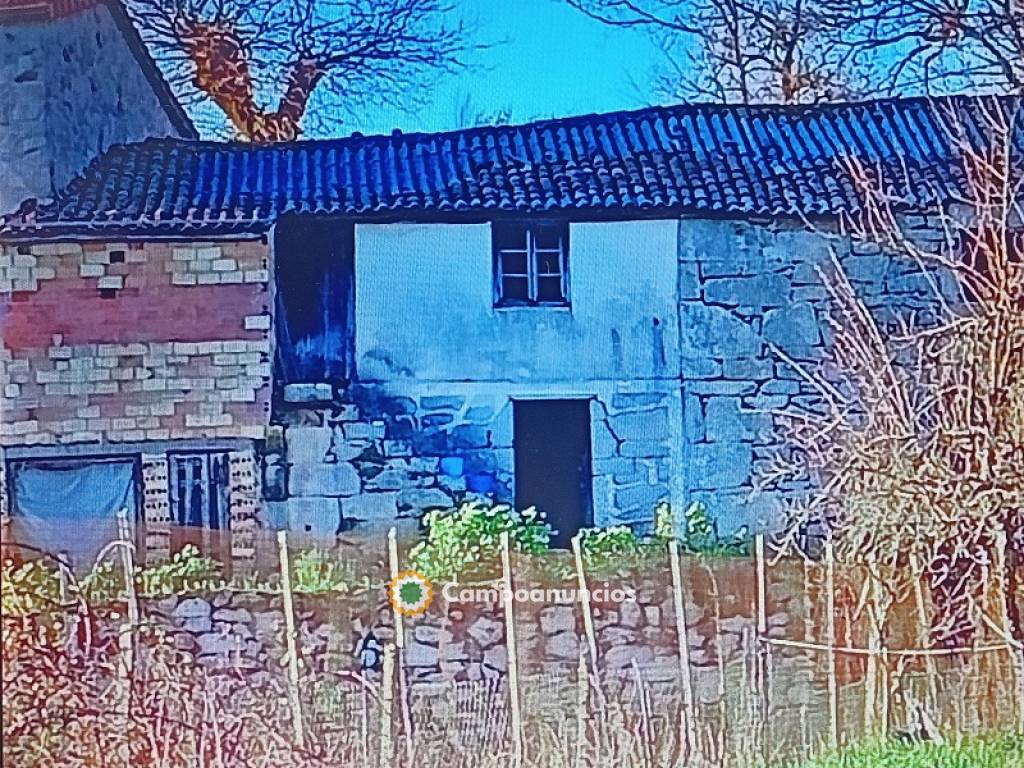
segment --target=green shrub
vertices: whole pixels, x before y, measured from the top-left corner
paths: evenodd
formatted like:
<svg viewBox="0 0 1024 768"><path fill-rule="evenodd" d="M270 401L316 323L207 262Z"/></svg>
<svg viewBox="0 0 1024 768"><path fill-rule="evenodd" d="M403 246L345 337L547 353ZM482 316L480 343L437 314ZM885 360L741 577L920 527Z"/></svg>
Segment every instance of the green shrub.
<svg viewBox="0 0 1024 768"><path fill-rule="evenodd" d="M679 539L682 551L691 554L710 556L748 556L751 551L749 538L742 532L729 536L720 536L717 525L709 516L707 508L702 502L697 501L690 504L683 513L681 525L677 525L676 513L668 502L661 502L655 509L655 538L663 543L676 536L678 529L682 529Z"/></svg>
<svg viewBox="0 0 1024 768"><path fill-rule="evenodd" d="M54 609L60 603L60 583L58 574L55 568L44 560L32 560L18 565L12 560L5 560L0 571L0 610L5 616L18 615L26 615Z"/></svg>
<svg viewBox="0 0 1024 768"><path fill-rule="evenodd" d="M501 533L508 531L511 548L515 551L528 554L539 554L548 550L552 530L550 525L543 521L543 515L532 508L517 513L511 506L503 504L490 505L476 501L466 501L456 508L429 512L424 517L427 533L426 539L417 544L410 553L410 560L414 568L431 580L481 578L495 576L498 569Z"/></svg>
<svg viewBox="0 0 1024 768"><path fill-rule="evenodd" d="M138 592L148 595L164 595L200 591L210 591L224 586L223 566L219 561L201 554L196 546L189 544L174 554L168 562L145 568L138 572L136 577Z"/></svg>

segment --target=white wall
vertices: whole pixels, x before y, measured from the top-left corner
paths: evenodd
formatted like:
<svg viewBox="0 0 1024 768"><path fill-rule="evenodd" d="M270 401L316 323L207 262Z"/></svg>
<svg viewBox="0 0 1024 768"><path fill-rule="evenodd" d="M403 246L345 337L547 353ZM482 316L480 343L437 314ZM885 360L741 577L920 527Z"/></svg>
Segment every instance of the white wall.
<svg viewBox="0 0 1024 768"><path fill-rule="evenodd" d="M537 382L670 378L678 372L676 220L571 224L569 257L571 308L494 308L490 224L357 224L355 240L357 369L361 381L524 381Z"/></svg>

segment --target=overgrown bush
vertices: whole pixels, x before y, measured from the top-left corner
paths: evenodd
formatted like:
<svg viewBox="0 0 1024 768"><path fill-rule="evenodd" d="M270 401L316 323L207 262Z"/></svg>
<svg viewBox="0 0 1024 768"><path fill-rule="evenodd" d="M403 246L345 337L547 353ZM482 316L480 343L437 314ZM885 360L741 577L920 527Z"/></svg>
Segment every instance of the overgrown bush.
<svg viewBox="0 0 1024 768"><path fill-rule="evenodd" d="M581 530L581 547L586 564L599 573L643 566L658 567L663 566L667 542L678 538L681 553L705 556L741 556L749 554L749 543L742 533L727 537L720 536L716 523L710 519L705 505L697 501L686 507L680 520L669 502L660 502L655 509L653 535L648 537L639 536L631 527L622 525L603 528Z"/></svg>
<svg viewBox="0 0 1024 768"><path fill-rule="evenodd" d="M532 508L517 513L511 506L504 504L491 505L477 501L468 501L455 508L431 511L423 518L427 531L426 539L415 546L409 556L414 568L432 580L479 578L494 577L499 571L500 541L502 532L508 532L511 549L526 554L539 554L548 550L552 529L544 520L543 514Z"/></svg>
<svg viewBox="0 0 1024 768"><path fill-rule="evenodd" d="M0 613L6 616L17 615L25 615L53 609L60 604L60 581L56 568L50 563L44 560L32 560L19 564L12 560L5 560L0 575Z"/></svg>
<svg viewBox="0 0 1024 768"><path fill-rule="evenodd" d="M951 744L888 742L874 742L856 746L800 764L800 768L878 768L882 766L893 768L1022 768L1024 764L1024 737L1016 735L1006 735L987 738L966 738Z"/></svg>
<svg viewBox="0 0 1024 768"><path fill-rule="evenodd" d="M822 266L822 278L832 300L830 354L817 368L792 362L817 393L776 416L786 440L766 478L771 484L807 486L813 490L791 506L790 535L798 543L808 530L829 530L837 558L869 568L876 625L884 627L888 608L908 598L922 601L922 584L931 607L931 642L951 648L970 646L991 625L1018 645L1024 644L1024 335L1024 270L1020 262L1021 181L1024 171L1020 141L1024 120L1019 100L977 102L977 118L966 122L950 108L944 138L949 144L951 171L964 186L956 204L938 210L934 218L935 236L921 237L890 190L914 183L893 166L886 172L847 161L860 195L858 213L840 219L843 254L835 247L831 264ZM878 307L846 269L860 257L845 254L849 243L893 259L892 272L915 280L922 312L898 317ZM1019 669L1024 670L1024 654L1017 654Z"/></svg>

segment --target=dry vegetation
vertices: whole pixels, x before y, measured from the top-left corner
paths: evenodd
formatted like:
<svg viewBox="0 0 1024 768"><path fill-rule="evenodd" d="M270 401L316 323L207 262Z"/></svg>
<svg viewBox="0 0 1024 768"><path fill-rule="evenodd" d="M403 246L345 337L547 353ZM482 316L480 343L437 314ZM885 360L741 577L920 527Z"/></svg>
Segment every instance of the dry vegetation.
<svg viewBox="0 0 1024 768"><path fill-rule="evenodd" d="M861 186L863 207L842 221L841 235L903 257L909 267L915 264L944 309L938 318L885 318L865 305L837 255L822 276L833 298L833 353L823 371L805 371L821 393L819 409L779 414L788 446L774 468L777 478L810 478L819 489L792 507L791 534L818 524L830 532L839 559L864 564L872 574L863 597L879 627L884 627L890 605L912 598L930 621L930 642L944 648L970 647L984 630L1017 648L1018 667L1024 668L1024 311L1024 270L1022 266L1022 158L1020 152L1020 106L1017 101L992 99L986 106L984 138L973 134L952 111L947 117L962 194L934 218L942 236L924 241L908 232L902 203L886 192L896 170L849 166Z"/></svg>

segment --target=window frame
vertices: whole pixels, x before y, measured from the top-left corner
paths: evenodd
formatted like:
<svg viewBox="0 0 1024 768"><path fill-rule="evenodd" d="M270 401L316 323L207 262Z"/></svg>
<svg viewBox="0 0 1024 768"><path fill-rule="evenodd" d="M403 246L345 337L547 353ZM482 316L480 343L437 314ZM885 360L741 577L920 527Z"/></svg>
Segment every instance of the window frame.
<svg viewBox="0 0 1024 768"><path fill-rule="evenodd" d="M544 218L540 219L525 219L493 220L490 225L491 232L493 304L495 308L571 308L569 265L570 239L570 226L568 220ZM498 240L501 227L516 227L523 229L524 241L521 248L500 247ZM527 299L511 298L505 295L505 282L507 278L526 279ZM541 279L559 278L561 299L556 300L540 299ZM504 271L503 257L507 254L517 254L525 257L526 273ZM538 230L556 230L558 235L558 248L537 246ZM557 254L558 272L541 272L540 256Z"/></svg>

